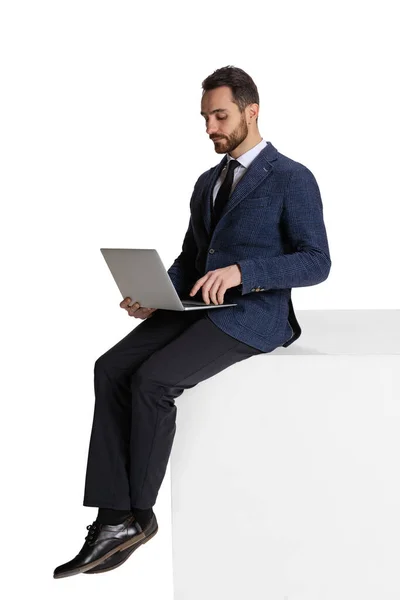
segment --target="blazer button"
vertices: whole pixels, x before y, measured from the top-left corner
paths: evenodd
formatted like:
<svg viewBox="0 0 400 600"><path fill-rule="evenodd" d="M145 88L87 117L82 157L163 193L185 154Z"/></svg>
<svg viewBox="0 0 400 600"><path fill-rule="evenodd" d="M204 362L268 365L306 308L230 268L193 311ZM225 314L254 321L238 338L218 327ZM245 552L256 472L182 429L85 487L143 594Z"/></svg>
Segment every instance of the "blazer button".
<svg viewBox="0 0 400 600"><path fill-rule="evenodd" d="M211 248L209 251L210 254L212 254L216 251L215 250Z"/></svg>

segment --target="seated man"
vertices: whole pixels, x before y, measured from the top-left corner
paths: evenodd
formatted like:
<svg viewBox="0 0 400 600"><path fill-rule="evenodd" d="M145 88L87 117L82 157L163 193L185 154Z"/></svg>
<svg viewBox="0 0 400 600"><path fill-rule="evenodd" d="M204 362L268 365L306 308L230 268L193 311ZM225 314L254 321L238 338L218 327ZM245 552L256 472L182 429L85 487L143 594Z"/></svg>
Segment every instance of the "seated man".
<svg viewBox="0 0 400 600"><path fill-rule="evenodd" d="M218 154L225 154L221 162L201 175L195 184L190 203L190 220L180 254L168 271L179 296L200 296L208 304L220 304L227 300L237 306L183 312L141 307L130 298L125 298L120 305L131 316L145 320L96 360L94 369L95 407L89 447L83 505L98 507L97 519L89 526L84 545L76 557L55 569L54 578L84 573L99 573L118 567L140 546L156 534L158 527L153 508L165 474L176 428L176 398L189 388L242 360L292 343L302 334L291 303L291 288L318 284L328 277L331 265L319 188L311 171L301 164L285 156L261 137L258 128L259 96L253 80L239 68L223 67L204 80L201 106L208 133Z"/></svg>

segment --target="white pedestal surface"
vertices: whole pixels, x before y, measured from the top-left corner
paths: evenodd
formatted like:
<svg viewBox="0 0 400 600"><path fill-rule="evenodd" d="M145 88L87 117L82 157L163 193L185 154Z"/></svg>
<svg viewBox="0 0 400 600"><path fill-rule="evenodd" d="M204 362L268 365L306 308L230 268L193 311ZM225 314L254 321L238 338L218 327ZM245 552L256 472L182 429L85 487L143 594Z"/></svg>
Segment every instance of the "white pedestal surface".
<svg viewBox="0 0 400 600"><path fill-rule="evenodd" d="M298 310L296 314L303 332L299 340L290 346L241 361L177 397L177 428L171 455L172 530L175 600L400 600L400 310Z"/></svg>

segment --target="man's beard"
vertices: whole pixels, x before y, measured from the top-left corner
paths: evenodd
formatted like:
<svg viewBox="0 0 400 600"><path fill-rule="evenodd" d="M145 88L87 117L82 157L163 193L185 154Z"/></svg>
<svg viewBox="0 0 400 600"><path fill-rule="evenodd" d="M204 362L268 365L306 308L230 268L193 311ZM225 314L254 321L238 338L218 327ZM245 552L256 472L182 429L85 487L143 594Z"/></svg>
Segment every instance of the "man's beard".
<svg viewBox="0 0 400 600"><path fill-rule="evenodd" d="M228 139L225 137L218 141L214 142L214 146L215 152L220 154L233 152L237 146L239 146L246 138L248 134L248 129L245 116L244 115L236 130L230 135Z"/></svg>

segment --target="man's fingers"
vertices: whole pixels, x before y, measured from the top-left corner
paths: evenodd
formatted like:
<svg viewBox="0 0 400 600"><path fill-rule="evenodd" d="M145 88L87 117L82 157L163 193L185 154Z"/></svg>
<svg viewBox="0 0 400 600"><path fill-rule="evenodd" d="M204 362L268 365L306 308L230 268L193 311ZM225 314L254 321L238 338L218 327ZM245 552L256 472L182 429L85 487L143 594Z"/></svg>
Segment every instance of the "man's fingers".
<svg viewBox="0 0 400 600"><path fill-rule="evenodd" d="M191 295L191 296L196 294L197 292L207 280L210 273L212 273L212 271L209 272L198 280L196 281L192 289L189 294Z"/></svg>
<svg viewBox="0 0 400 600"><path fill-rule="evenodd" d="M152 314L157 309L153 308L144 307L136 308L132 307L128 307L128 313L130 316L134 316L136 318L142 318L140 319L146 318Z"/></svg>
<svg viewBox="0 0 400 600"><path fill-rule="evenodd" d="M130 297L127 297L122 300L120 304L120 307L124 308L128 307L129 303L130 305L132 301Z"/></svg>
<svg viewBox="0 0 400 600"><path fill-rule="evenodd" d="M128 301L124 307L125 308L128 310L136 310L140 308L140 304L139 302L135 302L131 304L132 301Z"/></svg>
<svg viewBox="0 0 400 600"><path fill-rule="evenodd" d="M134 316L136 318L146 318L152 315L152 314L157 308L141 307L139 302L134 302L130 307L130 303L132 302L131 298L127 297L121 301L120 306L126 310L130 316Z"/></svg>
<svg viewBox="0 0 400 600"><path fill-rule="evenodd" d="M145 314L146 316L146 311L142 308L138 308L130 307L126 310L128 310L128 314L137 318L144 318Z"/></svg>
<svg viewBox="0 0 400 600"><path fill-rule="evenodd" d="M218 301L217 295L220 289L222 292L222 281L218 281L216 278L209 287L207 285L203 285L202 292L203 297L203 301L207 303L207 304L211 303L217 305L222 302Z"/></svg>

